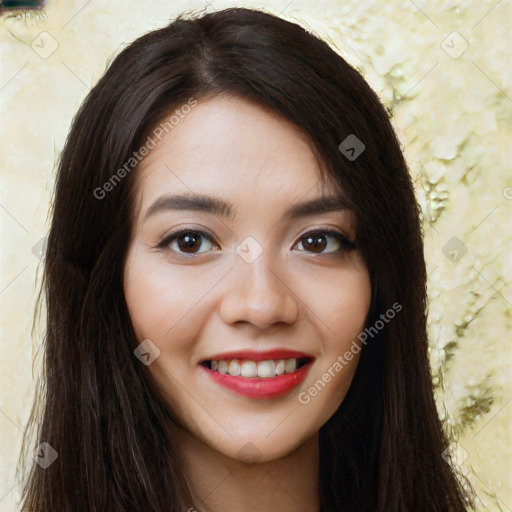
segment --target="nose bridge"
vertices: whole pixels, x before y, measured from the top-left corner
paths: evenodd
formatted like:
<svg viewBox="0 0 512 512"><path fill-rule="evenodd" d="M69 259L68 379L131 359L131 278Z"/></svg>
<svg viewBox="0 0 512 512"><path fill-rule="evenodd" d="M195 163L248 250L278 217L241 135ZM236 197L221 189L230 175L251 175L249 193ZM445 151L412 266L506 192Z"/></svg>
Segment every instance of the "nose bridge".
<svg viewBox="0 0 512 512"><path fill-rule="evenodd" d="M249 322L260 328L266 328L277 322L293 323L296 319L298 314L298 306L295 298L286 281L286 276L279 274L279 269L272 257L271 251L264 251L252 261L244 259L243 255L236 258L232 279L226 292L221 307L221 313L225 321L229 323L244 321Z"/></svg>
<svg viewBox="0 0 512 512"><path fill-rule="evenodd" d="M251 263L243 262L239 262L241 269L242 277L245 290L248 294L254 295L267 294L269 297L271 293L276 292L279 287L283 286L283 278L275 271L276 265L271 260L270 256L267 251Z"/></svg>

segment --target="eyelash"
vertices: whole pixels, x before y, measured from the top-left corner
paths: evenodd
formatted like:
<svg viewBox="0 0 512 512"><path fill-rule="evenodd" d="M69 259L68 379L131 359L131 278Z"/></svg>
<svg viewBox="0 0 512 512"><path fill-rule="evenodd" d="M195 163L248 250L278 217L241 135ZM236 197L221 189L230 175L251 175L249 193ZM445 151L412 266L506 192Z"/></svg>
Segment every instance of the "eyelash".
<svg viewBox="0 0 512 512"><path fill-rule="evenodd" d="M340 232L332 229L323 229L319 228L308 232L301 236L297 243L298 243L310 236L315 235L326 235L331 236L337 240L341 245L342 247L336 251L325 253L326 252L316 253L311 251L303 250L300 252L309 252L312 254L336 254L341 255L342 253L356 249L356 244L348 239ZM215 241L214 236L207 232L199 229L184 228L168 235L157 245L157 248L172 251L185 258L192 258L202 253L185 253L172 250L169 246L171 243L182 235L192 233L208 239L213 244L218 245Z"/></svg>

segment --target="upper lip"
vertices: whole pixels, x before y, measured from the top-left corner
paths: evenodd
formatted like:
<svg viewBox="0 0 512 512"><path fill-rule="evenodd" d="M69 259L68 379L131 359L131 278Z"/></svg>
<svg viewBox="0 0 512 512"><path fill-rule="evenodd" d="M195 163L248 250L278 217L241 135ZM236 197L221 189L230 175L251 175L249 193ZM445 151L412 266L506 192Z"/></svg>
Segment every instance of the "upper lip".
<svg viewBox="0 0 512 512"><path fill-rule="evenodd" d="M311 361L315 358L311 355L303 352L282 348L263 351L264 350L245 350L225 352L213 355L200 361L202 362L216 360L214 361L225 360L251 360L258 361L269 360L290 359L294 358L298 359L305 358Z"/></svg>

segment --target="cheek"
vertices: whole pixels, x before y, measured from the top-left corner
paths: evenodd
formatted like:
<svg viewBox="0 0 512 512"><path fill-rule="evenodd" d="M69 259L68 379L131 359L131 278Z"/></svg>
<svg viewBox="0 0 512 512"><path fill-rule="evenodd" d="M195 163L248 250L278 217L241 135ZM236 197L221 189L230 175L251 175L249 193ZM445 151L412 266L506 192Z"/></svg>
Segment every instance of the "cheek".
<svg viewBox="0 0 512 512"><path fill-rule="evenodd" d="M158 258L151 254L144 255L135 251L128 258L124 275L124 289L126 301L136 334L141 339L148 338L158 344L174 329L178 327L182 328L181 321L199 302L204 291L191 272L178 271L162 258Z"/></svg>
<svg viewBox="0 0 512 512"><path fill-rule="evenodd" d="M148 339L159 348L160 354L148 367L148 371L174 412L179 411L181 400L186 400L186 395L181 396L180 386L170 385L175 380L183 380L182 372L188 370L187 362L194 353L193 341L200 325L197 316L201 314L199 305L202 293L199 287L193 285L190 275L182 271L178 272L162 258L161 260L154 255L133 251L128 258L124 275L124 294L135 333L139 342ZM194 321L190 321L191 317L187 316L192 311L194 315ZM177 357L182 364L176 365Z"/></svg>
<svg viewBox="0 0 512 512"><path fill-rule="evenodd" d="M367 270L362 265L341 272L338 278L324 282L323 293L317 290L315 303L318 308L318 313L325 335L323 340L322 353L317 370L313 376L313 386L306 391L310 398L323 395L314 401L327 412L327 417L335 411L344 398L352 381L360 357L361 345L357 336L363 331L371 300L371 284Z"/></svg>
<svg viewBox="0 0 512 512"><path fill-rule="evenodd" d="M366 274L353 276L345 282L343 287L337 290L336 296L333 307L329 310L329 322L333 331L342 335L343 340L350 339L351 342L364 328L365 321L369 310L371 299L371 284Z"/></svg>
<svg viewBox="0 0 512 512"><path fill-rule="evenodd" d="M308 290L313 312L315 313L326 334L326 349L345 350L345 346L350 344L364 328L365 321L369 310L371 299L371 284L368 272L361 263L353 266L344 268L342 272L336 273L330 272L324 276L319 276L314 280L304 280L304 293Z"/></svg>
<svg viewBox="0 0 512 512"><path fill-rule="evenodd" d="M166 313L174 310L175 303L174 294L171 287L165 286L158 269L153 266L145 265L143 258L129 261L125 273L124 288L126 301L135 331L139 340L147 338L154 340L161 336L157 334L162 331L165 321Z"/></svg>

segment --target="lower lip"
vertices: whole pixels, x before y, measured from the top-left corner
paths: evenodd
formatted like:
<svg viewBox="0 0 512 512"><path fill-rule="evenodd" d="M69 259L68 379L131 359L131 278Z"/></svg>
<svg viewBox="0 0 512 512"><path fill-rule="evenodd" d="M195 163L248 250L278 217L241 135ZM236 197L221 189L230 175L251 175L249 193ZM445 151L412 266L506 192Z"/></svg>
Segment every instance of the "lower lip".
<svg viewBox="0 0 512 512"><path fill-rule="evenodd" d="M305 378L312 364L308 363L294 372L270 378L249 378L224 374L209 369L201 365L201 368L206 371L209 376L221 385L242 395L254 398L273 398L285 395L302 382Z"/></svg>

